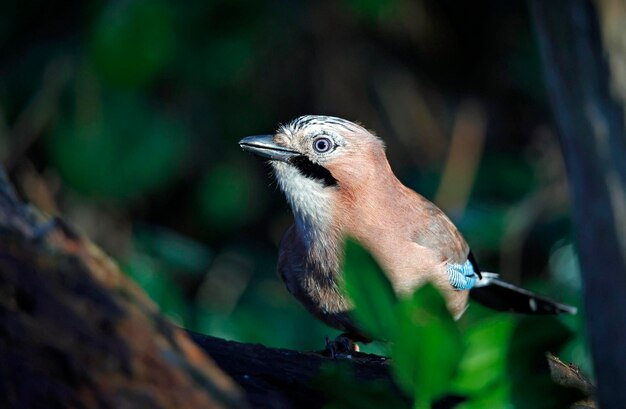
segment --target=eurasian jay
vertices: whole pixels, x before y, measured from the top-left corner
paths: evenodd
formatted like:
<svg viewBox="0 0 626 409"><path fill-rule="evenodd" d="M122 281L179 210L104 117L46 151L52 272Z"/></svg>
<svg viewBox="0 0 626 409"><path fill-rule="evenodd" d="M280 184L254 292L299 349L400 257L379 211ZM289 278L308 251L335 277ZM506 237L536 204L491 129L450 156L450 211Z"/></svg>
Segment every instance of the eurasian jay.
<svg viewBox="0 0 626 409"><path fill-rule="evenodd" d="M313 315L327 324L345 332L344 336L353 341L368 341L367 335L362 333L350 317L351 304L341 291L340 278L345 237L352 237L367 249L382 266L397 294L410 293L426 282L432 282L442 293L452 314L457 318L466 310L469 295L477 301L496 310L535 314L576 313L575 308L552 301L499 279L496 274L481 272L467 243L449 218L434 204L401 183L394 174L388 162L382 140L361 126L343 119L327 116L302 116L279 128L275 134L245 137L238 144L245 150L268 159L274 170L277 181L293 211L295 222L286 232L280 244L278 270L288 289Z"/></svg>

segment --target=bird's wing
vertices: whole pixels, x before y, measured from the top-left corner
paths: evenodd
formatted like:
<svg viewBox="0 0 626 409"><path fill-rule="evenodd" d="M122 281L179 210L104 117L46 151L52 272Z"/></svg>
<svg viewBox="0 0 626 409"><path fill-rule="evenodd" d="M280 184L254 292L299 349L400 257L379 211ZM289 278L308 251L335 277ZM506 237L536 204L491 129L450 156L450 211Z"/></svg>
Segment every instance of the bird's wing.
<svg viewBox="0 0 626 409"><path fill-rule="evenodd" d="M446 271L450 285L456 291L470 290L470 297L484 305L500 311L511 311L528 314L558 314L562 313L575 314L576 308L565 304L561 304L500 279L497 274L486 272L482 273L469 247L457 229L442 211L433 204L420 196L420 200L416 215L417 221L413 233L415 242L437 253L440 260L445 263ZM455 314L460 317L462 312Z"/></svg>
<svg viewBox="0 0 626 409"><path fill-rule="evenodd" d="M418 220L413 238L415 242L438 253L441 261L446 263L446 270L450 283L455 290L470 290L481 277L480 270L476 261L466 242L458 230L450 220L437 206L425 199L420 197Z"/></svg>
<svg viewBox="0 0 626 409"><path fill-rule="evenodd" d="M415 209L412 237L413 241L420 245L438 253L441 261L449 261L455 263L464 264L468 259L469 247L458 230L449 218L436 205L424 198L418 195L417 205Z"/></svg>

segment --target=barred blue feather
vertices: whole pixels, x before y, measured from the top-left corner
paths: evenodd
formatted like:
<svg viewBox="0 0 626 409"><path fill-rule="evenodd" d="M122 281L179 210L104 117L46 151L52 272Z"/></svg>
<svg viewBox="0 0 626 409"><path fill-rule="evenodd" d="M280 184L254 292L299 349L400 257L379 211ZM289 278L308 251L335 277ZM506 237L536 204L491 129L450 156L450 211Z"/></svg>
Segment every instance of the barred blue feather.
<svg viewBox="0 0 626 409"><path fill-rule="evenodd" d="M476 283L478 277L471 262L468 259L464 264L450 263L447 266L447 271L451 285L457 290L467 290L473 288Z"/></svg>

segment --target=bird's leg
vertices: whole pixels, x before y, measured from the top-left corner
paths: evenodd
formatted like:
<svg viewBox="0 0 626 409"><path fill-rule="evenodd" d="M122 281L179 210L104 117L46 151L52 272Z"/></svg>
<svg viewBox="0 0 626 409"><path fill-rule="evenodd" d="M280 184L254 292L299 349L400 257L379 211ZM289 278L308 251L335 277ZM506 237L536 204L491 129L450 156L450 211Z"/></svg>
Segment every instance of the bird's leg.
<svg viewBox="0 0 626 409"><path fill-rule="evenodd" d="M347 333L343 333L338 336L332 341L327 337L325 337L326 347L325 352L329 355L334 359L339 355L348 355L354 352L359 352L359 348L354 339Z"/></svg>

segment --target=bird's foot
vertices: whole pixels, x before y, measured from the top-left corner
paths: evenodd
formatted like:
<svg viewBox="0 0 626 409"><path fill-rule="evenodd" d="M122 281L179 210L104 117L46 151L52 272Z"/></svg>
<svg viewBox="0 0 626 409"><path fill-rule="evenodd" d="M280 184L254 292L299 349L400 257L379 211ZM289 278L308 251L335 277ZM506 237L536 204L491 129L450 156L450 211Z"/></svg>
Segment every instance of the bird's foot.
<svg viewBox="0 0 626 409"><path fill-rule="evenodd" d="M355 352L359 352L359 347L354 340L353 340L346 334L342 334L331 340L327 337L325 337L326 346L325 353L329 355L332 359L336 359L339 356L348 356Z"/></svg>

